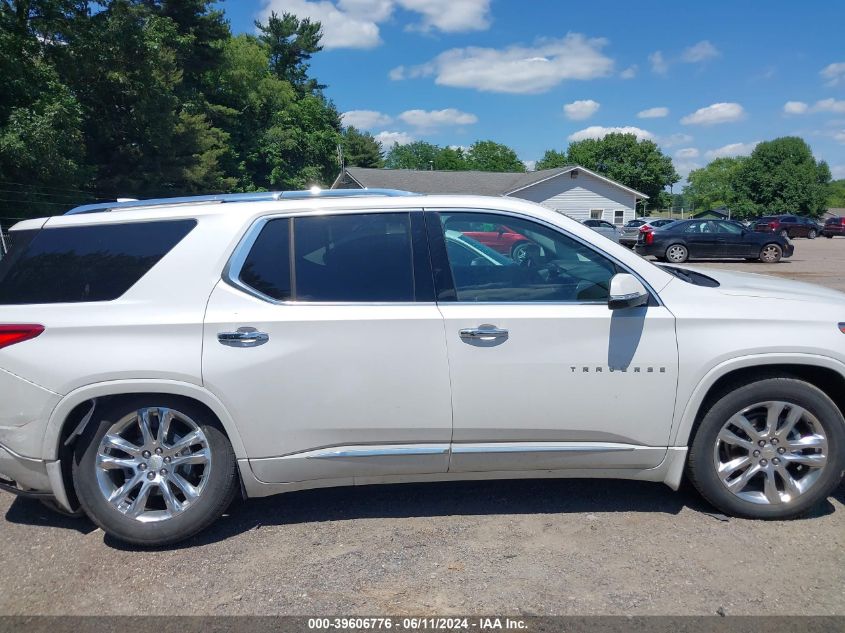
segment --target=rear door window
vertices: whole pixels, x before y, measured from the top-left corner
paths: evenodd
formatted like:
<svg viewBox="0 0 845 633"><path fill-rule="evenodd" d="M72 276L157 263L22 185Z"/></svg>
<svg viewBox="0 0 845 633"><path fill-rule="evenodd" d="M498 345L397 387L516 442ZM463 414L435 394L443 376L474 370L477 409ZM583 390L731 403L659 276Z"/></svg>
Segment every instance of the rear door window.
<svg viewBox="0 0 845 633"><path fill-rule="evenodd" d="M413 302L420 285L415 279L410 216L407 212L393 213L346 214L274 219L266 223L250 250L239 273L238 281L266 296L279 301L340 302Z"/></svg>
<svg viewBox="0 0 845 633"><path fill-rule="evenodd" d="M14 235L12 251L0 262L0 305L72 303L114 300L123 295L184 238L197 223L194 219L47 228L36 231L25 231L26 235Z"/></svg>

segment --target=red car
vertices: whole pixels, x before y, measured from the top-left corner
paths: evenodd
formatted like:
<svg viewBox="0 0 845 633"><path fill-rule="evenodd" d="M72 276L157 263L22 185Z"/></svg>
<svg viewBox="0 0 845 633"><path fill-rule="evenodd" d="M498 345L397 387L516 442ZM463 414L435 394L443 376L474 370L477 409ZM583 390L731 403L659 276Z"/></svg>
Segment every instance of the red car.
<svg viewBox="0 0 845 633"><path fill-rule="evenodd" d="M450 229L459 230L465 235L504 255L511 257L514 261L518 261L524 247L532 243L528 238L503 225L495 227L485 223L470 222L466 226L456 227L449 225Z"/></svg>
<svg viewBox="0 0 845 633"><path fill-rule="evenodd" d="M821 234L828 238L831 238L837 235L841 236L845 236L845 217L832 217L826 221L822 230Z"/></svg>
<svg viewBox="0 0 845 633"><path fill-rule="evenodd" d="M786 238L803 237L814 239L821 233L821 227L811 218L793 215L777 215L773 216L765 216L757 220L754 226L754 231L768 233L776 233Z"/></svg>

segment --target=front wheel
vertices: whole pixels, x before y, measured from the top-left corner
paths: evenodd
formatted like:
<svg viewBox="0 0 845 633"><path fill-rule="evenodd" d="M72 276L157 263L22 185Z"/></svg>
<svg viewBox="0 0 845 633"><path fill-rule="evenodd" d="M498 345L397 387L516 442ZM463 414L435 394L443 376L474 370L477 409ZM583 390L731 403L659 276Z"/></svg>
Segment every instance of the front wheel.
<svg viewBox="0 0 845 633"><path fill-rule="evenodd" d="M668 247L665 254L665 259L672 263L684 263L688 258L688 249L684 246L680 244L675 244Z"/></svg>
<svg viewBox="0 0 845 633"><path fill-rule="evenodd" d="M817 232L815 229L811 229L808 233L808 239L815 239L817 236Z"/></svg>
<svg viewBox="0 0 845 633"><path fill-rule="evenodd" d="M769 244L762 247L759 257L760 261L767 263L776 263L780 261L782 257L782 248L776 244Z"/></svg>
<svg viewBox="0 0 845 633"><path fill-rule="evenodd" d="M218 423L208 412L190 401L166 396L140 396L118 402L102 411L98 423L91 422L77 443L73 464L73 482L81 505L87 515L107 533L122 541L143 546L161 546L184 540L208 526L226 510L237 492L236 462L232 447Z"/></svg>
<svg viewBox="0 0 845 633"><path fill-rule="evenodd" d="M693 484L708 501L727 514L754 519L787 519L801 516L830 494L840 483L845 461L845 422L840 411L826 394L810 384L791 378L771 378L745 385L727 393L712 406L701 421L690 449L689 472Z"/></svg>

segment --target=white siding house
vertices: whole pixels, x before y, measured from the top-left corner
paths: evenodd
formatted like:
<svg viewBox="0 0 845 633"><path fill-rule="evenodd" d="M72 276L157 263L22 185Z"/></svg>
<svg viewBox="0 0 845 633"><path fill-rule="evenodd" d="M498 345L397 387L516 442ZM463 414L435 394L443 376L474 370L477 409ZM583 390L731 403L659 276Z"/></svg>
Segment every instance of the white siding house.
<svg viewBox="0 0 845 633"><path fill-rule="evenodd" d="M535 202L579 221L587 219L602 219L620 226L635 218L636 202L647 196L582 168L578 168L549 178L516 191L506 194Z"/></svg>
<svg viewBox="0 0 845 633"><path fill-rule="evenodd" d="M636 202L648 196L580 166L573 165L558 168L525 173L482 172L476 171L433 171L378 169L352 167L344 168L331 188L381 188L398 189L421 193L447 193L512 196L535 202L577 220L602 219L620 226L635 218Z"/></svg>

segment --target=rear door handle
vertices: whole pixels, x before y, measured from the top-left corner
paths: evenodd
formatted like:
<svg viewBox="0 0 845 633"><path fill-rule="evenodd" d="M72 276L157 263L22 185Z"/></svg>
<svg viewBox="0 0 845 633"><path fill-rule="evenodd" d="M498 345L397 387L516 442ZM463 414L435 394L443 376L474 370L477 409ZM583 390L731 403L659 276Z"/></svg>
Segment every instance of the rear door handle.
<svg viewBox="0 0 845 633"><path fill-rule="evenodd" d="M469 340L491 341L499 339L507 339L509 334L508 330L495 327L491 325L482 325L477 328L468 328L459 330L459 334L462 339Z"/></svg>
<svg viewBox="0 0 845 633"><path fill-rule="evenodd" d="M242 327L234 332L222 332L218 333L218 340L221 344L233 347L254 347L262 345L269 341L269 335L263 332L259 332L256 328L248 327Z"/></svg>

